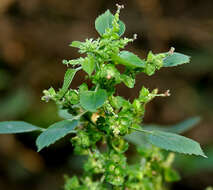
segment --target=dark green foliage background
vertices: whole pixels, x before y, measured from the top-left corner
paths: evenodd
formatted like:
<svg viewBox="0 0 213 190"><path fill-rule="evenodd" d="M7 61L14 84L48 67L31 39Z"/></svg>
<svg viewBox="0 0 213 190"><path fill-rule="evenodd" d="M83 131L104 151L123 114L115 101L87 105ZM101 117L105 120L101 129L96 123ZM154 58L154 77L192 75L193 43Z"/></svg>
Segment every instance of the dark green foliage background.
<svg viewBox="0 0 213 190"><path fill-rule="evenodd" d="M172 95L168 98L155 100L149 104L145 119L146 123L172 124L188 117L198 115L202 116L202 122L196 127L185 135L200 142L207 151L208 159L181 156L176 163L183 176L182 181L174 185L173 189L189 189L198 190L212 184L213 178L213 155L212 151L213 141L212 115L213 111L212 95L213 71L213 57L212 53L213 35L213 15L212 10L213 2L209 0L203 1L199 0L195 1L187 0L180 1L156 0L109 1L99 0L60 1L54 0L45 1L39 0L22 1L16 0L5 0L0 3L0 120L24 120L45 127L60 119L56 114L56 108L52 103L46 104L41 102L42 90L52 86L56 88L61 87L65 68L61 63L61 59L68 59L80 57L76 50L67 46L73 40L83 40L90 37L98 37L94 27L94 19L106 9L115 10L115 2L124 4L126 8L121 12L121 19L125 22L127 29L126 36L131 38L134 33L138 33L138 40L127 48L138 55L146 55L151 48L155 53L168 51L171 46L176 47L177 52L184 52L192 57L191 64L171 69L164 68L151 77L143 75L138 76L135 89L129 89L122 85L118 87L118 92L125 97L133 99L143 83L151 89L156 88L163 92L170 88ZM72 147L68 142L70 136L38 154L34 152L36 148L34 142L37 134L33 132L31 136L23 134L18 136L4 135L0 137L0 189L11 190L27 189L38 190L44 190L49 189L58 190L63 183L62 174L67 173L71 175L76 172L80 172L81 160L72 154ZM78 86L84 78L84 73L80 72L73 82L72 87Z"/></svg>

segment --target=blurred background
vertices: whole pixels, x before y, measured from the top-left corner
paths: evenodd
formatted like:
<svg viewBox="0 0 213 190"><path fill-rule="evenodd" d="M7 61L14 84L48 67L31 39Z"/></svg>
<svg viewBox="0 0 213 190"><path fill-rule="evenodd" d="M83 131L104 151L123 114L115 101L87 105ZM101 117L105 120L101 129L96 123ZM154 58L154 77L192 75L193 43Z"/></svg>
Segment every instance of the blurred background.
<svg viewBox="0 0 213 190"><path fill-rule="evenodd" d="M125 35L131 38L135 32L139 35L137 40L126 48L143 58L150 49L155 53L168 51L172 45L177 51L190 55L192 59L191 64L173 68L163 68L152 77L148 77L142 74L138 76L135 89L129 89L123 85L118 86L118 92L124 97L132 99L138 94L138 90L144 85L150 89L157 88L162 92L170 89L172 95L167 98L157 98L149 104L145 117L145 123L173 124L189 117L196 116L202 116L202 122L184 135L200 142L209 159L177 155L175 166L180 172L183 179L172 186L173 190L185 189L190 190L200 190L213 184L213 86L213 0L181 0L177 1L165 0L134 0L130 1L96 0L44 0L0 0L0 120L24 120L43 127L47 127L54 122L60 119L57 115L57 109L54 104L41 102L42 90L51 86L57 89L61 87L66 67L61 63L63 59L76 59L79 55L76 49L68 47L69 43L76 39L82 41L86 38L94 38L98 36L94 26L95 18L107 9L115 13L116 3L124 4L125 8L122 12L121 18L125 23L127 29ZM38 190L60 190L63 185L63 177L65 173L70 175L78 173L81 166L80 159L73 155L73 149L69 140L69 136L39 153L36 152L35 141L37 133L16 135L0 135L0 190L21 190L25 189ZM77 87L84 78L84 73L79 72L72 84L72 88Z"/></svg>

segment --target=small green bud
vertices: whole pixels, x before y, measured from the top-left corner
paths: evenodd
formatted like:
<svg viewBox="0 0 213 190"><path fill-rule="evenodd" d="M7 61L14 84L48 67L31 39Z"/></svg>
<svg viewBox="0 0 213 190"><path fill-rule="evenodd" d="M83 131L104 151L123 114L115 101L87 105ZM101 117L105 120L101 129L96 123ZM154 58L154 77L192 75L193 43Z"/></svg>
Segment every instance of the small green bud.
<svg viewBox="0 0 213 190"><path fill-rule="evenodd" d="M83 92L84 91L88 91L88 87L86 83L82 83L79 87L79 93Z"/></svg>
<svg viewBox="0 0 213 190"><path fill-rule="evenodd" d="M123 74L121 76L122 81L126 86L130 88L134 88L135 83L135 79L127 75Z"/></svg>
<svg viewBox="0 0 213 190"><path fill-rule="evenodd" d="M65 99L70 103L74 105L79 103L79 96L76 91L72 90L69 90L65 95Z"/></svg>
<svg viewBox="0 0 213 190"><path fill-rule="evenodd" d="M45 90L43 91L44 95L41 99L44 101L48 102L50 100L55 100L56 94L55 90L51 87L52 88L50 88L47 90Z"/></svg>
<svg viewBox="0 0 213 190"><path fill-rule="evenodd" d="M109 171L108 169L109 172L113 172L115 168L115 166L111 164L109 167Z"/></svg>
<svg viewBox="0 0 213 190"><path fill-rule="evenodd" d="M133 102L133 106L135 110L140 110L141 106L141 102L137 99L136 98Z"/></svg>
<svg viewBox="0 0 213 190"><path fill-rule="evenodd" d="M115 173L115 175L120 175L122 171L121 172L120 168L117 167L114 171Z"/></svg>
<svg viewBox="0 0 213 190"><path fill-rule="evenodd" d="M66 182L64 186L64 190L74 190L78 188L79 186L79 182L77 177L75 176L74 176L71 178L70 178L67 176L64 177Z"/></svg>
<svg viewBox="0 0 213 190"><path fill-rule="evenodd" d="M147 88L143 87L142 88L139 94L139 100L144 103L148 102L149 98L149 90Z"/></svg>

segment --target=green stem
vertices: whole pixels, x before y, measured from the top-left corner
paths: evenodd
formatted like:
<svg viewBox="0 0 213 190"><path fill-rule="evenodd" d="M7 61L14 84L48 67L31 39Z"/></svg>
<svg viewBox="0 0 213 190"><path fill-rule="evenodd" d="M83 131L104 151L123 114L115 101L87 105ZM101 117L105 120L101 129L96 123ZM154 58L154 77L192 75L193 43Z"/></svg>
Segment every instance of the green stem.
<svg viewBox="0 0 213 190"><path fill-rule="evenodd" d="M75 69L76 71L76 72L82 69L81 65L80 67L79 67Z"/></svg>
<svg viewBox="0 0 213 190"><path fill-rule="evenodd" d="M95 91L96 93L98 89L100 85L101 84L97 84L96 89L95 87Z"/></svg>
<svg viewBox="0 0 213 190"><path fill-rule="evenodd" d="M78 119L86 113L89 111L85 111L76 116L71 119L68 120L77 120Z"/></svg>

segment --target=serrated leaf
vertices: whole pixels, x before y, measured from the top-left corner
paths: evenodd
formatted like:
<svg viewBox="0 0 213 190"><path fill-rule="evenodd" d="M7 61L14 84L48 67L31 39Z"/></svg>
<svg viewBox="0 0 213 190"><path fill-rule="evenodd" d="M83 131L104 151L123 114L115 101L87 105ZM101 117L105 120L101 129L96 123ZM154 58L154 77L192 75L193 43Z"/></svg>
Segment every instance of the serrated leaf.
<svg viewBox="0 0 213 190"><path fill-rule="evenodd" d="M190 61L190 57L186 55L179 53L174 52L174 53L170 55L165 58L164 58L163 62L163 66L166 67L170 67L177 66L182 64L189 63Z"/></svg>
<svg viewBox="0 0 213 190"><path fill-rule="evenodd" d="M199 143L191 139L172 133L160 131L149 131L143 130L143 132L145 132L147 136L147 140L152 144L163 149L168 150L175 152L187 154L191 154L198 155L205 157L206 157L201 148Z"/></svg>
<svg viewBox="0 0 213 190"><path fill-rule="evenodd" d="M166 126L165 128L165 126L155 125L143 125L143 129L149 130L153 131L151 130L157 130L169 132L176 133L180 134L185 132L191 129L197 124L200 122L200 117L192 117L194 118L190 118L183 121L175 125Z"/></svg>
<svg viewBox="0 0 213 190"><path fill-rule="evenodd" d="M129 142L139 147L149 147L151 146L149 142L147 141L147 137L145 133L142 133L137 131L135 132L130 133L132 134L125 135L125 137L124 138Z"/></svg>
<svg viewBox="0 0 213 190"><path fill-rule="evenodd" d="M64 78L64 82L62 87L59 92L59 95L61 99L66 93L69 88L70 85L76 72L76 70L74 69L68 69L65 74Z"/></svg>
<svg viewBox="0 0 213 190"><path fill-rule="evenodd" d="M106 12L102 14L96 19L95 23L95 27L98 33L102 36L105 32L107 28L111 28L113 27L112 24L114 17L112 13L108 10ZM120 29L118 33L120 36L124 34L125 30L125 24L121 21L119 21Z"/></svg>
<svg viewBox="0 0 213 190"><path fill-rule="evenodd" d="M136 55L128 51L121 51L118 56L114 56L112 57L113 61L114 61L118 64L122 64L128 67L135 68L145 68L146 62L143 60L142 60Z"/></svg>
<svg viewBox="0 0 213 190"><path fill-rule="evenodd" d="M54 143L58 140L62 138L68 134L71 133L75 133L75 128L78 124L78 120L64 120L55 123L50 126L47 130L40 134L36 140L36 144L38 148L38 151L42 150L44 147L48 147L50 145Z"/></svg>
<svg viewBox="0 0 213 190"><path fill-rule="evenodd" d="M96 110L97 109L102 106L107 98L107 92L105 90L101 89L100 89L96 91L83 91L80 95L80 103L82 107L86 110L90 111L91 112L95 112Z"/></svg>
<svg viewBox="0 0 213 190"><path fill-rule="evenodd" d="M42 131L43 129L39 127L33 125L26 122L20 121L2 121L4 122L0 122L0 134L9 134L22 133L36 131Z"/></svg>
<svg viewBox="0 0 213 190"><path fill-rule="evenodd" d="M95 68L95 61L93 57L91 56L86 58L85 59L82 63L82 68L87 74L88 72L89 77L91 75Z"/></svg>

